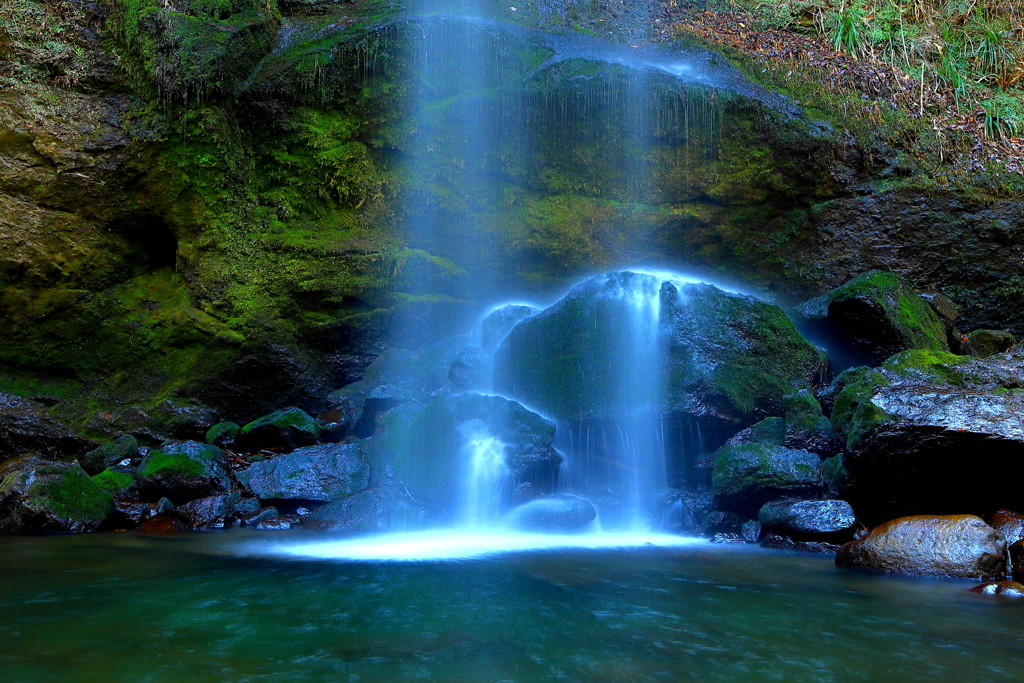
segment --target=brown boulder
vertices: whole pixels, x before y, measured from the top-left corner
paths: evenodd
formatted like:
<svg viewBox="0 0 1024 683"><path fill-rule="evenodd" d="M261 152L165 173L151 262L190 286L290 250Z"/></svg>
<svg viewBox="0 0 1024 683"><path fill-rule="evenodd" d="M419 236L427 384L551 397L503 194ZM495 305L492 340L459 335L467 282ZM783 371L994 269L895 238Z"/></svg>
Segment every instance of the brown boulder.
<svg viewBox="0 0 1024 683"><path fill-rule="evenodd" d="M1002 532L1008 545L1013 544L1020 540L1024 539L1024 515L1019 513L1004 509L999 509L989 515L987 520L988 524L997 530Z"/></svg>
<svg viewBox="0 0 1024 683"><path fill-rule="evenodd" d="M864 536L841 547L836 556L836 566L896 574L977 578L997 577L1004 570L1004 553L1006 543L1002 533L989 526L980 518L973 515L919 515L900 518L883 523Z"/></svg>
<svg viewBox="0 0 1024 683"><path fill-rule="evenodd" d="M1015 581L1000 581L998 582L989 582L971 588L970 592L992 595L1001 595L1007 597L1019 598L1024 597L1024 585Z"/></svg>

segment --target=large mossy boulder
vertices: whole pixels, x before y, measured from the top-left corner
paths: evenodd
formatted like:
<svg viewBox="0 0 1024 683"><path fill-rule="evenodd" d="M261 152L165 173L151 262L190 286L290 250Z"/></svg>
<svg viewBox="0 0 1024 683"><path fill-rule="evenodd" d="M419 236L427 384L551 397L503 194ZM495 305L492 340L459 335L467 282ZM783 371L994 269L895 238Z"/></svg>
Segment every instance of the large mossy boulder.
<svg viewBox="0 0 1024 683"><path fill-rule="evenodd" d="M236 478L244 488L259 499L292 499L318 501L330 501L345 497L364 489L369 485L369 468L363 459L360 442L342 444L326 444L306 447L253 464L249 468L238 473Z"/></svg>
<svg viewBox="0 0 1024 683"><path fill-rule="evenodd" d="M838 346L837 351L844 356L861 357L864 362L874 365L882 362L894 354L909 349L918 349L938 352L949 351L945 324L926 299L920 297L912 284L897 274L879 271L869 271L858 276L836 289L793 309L797 316L824 333Z"/></svg>
<svg viewBox="0 0 1024 683"><path fill-rule="evenodd" d="M226 454L214 445L193 441L167 443L148 454L139 465L136 473L140 495L143 500L155 500L165 496L176 504L229 491L233 485L227 469Z"/></svg>
<svg viewBox="0 0 1024 683"><path fill-rule="evenodd" d="M797 450L767 443L748 443L725 446L716 452L712 477L712 488L716 509L729 510L755 516L762 505L770 500L787 496L813 495L819 491L821 486L821 464L818 456L805 450Z"/></svg>
<svg viewBox="0 0 1024 683"><path fill-rule="evenodd" d="M494 495L509 498L514 490L528 490L531 497L550 491L562 459L553 446L554 424L515 401L468 392L457 394L445 390L425 405L407 404L391 410L381 419L379 432L364 445L371 467L377 474L392 466L396 479L414 498L448 514L452 514L461 495L469 465L477 448L498 454L504 467L503 483Z"/></svg>
<svg viewBox="0 0 1024 683"><path fill-rule="evenodd" d="M237 438L239 448L251 451L265 449L292 449L316 443L322 427L315 419L297 407L290 407L259 418L241 428Z"/></svg>
<svg viewBox="0 0 1024 683"><path fill-rule="evenodd" d="M904 351L877 368L859 368L847 371L836 380L841 386L830 418L845 447L843 494L869 524L902 515L925 513L987 512L999 506L1015 509L1024 508L1024 494L1014 476L1005 476L1001 464L1017 462L1024 457L1024 425L1019 417L1024 409L1024 360L1006 353L981 359L924 351Z"/></svg>
<svg viewBox="0 0 1024 683"><path fill-rule="evenodd" d="M841 547L836 556L836 566L886 573L967 578L991 578L999 576L1005 568L1004 555L1006 544L1003 535L976 516L959 514L946 516L922 515L894 519L874 528L866 535Z"/></svg>
<svg viewBox="0 0 1024 683"><path fill-rule="evenodd" d="M810 388L825 366L824 354L802 338L780 308L749 296L727 292L712 285L679 281L642 273L620 272L594 277L577 286L554 305L519 322L504 339L496 352L494 379L495 389L555 418L564 420L617 419L626 411L674 412L733 426L753 423L759 417L784 413L783 396L798 390ZM647 404L624 406L622 391L623 379L639 372L650 373L640 380L648 385ZM639 346L650 343L651 359Z"/></svg>
<svg viewBox="0 0 1024 683"><path fill-rule="evenodd" d="M77 463L53 462L33 454L9 460L0 465L0 530L25 532L80 532L96 530L103 526L113 506L113 496L95 483Z"/></svg>

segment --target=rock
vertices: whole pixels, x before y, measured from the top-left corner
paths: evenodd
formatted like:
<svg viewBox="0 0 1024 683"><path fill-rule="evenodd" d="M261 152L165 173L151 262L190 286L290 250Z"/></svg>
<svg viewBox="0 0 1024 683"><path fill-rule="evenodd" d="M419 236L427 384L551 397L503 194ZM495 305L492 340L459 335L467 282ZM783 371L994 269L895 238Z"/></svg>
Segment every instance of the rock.
<svg viewBox="0 0 1024 683"><path fill-rule="evenodd" d="M409 404L390 410L380 421L378 433L366 442L366 452L372 468L380 472L388 465L393 466L396 477L415 499L438 509L451 509L460 496L465 466L473 456L473 449L491 449L497 452L507 471L502 476L512 489L524 482L531 483L530 494L535 497L549 492L562 458L553 447L555 425L517 402L496 396L486 396L470 392L456 393L443 391L425 405Z"/></svg>
<svg viewBox="0 0 1024 683"><path fill-rule="evenodd" d="M849 474L845 466L845 459L843 453L826 459L821 464L823 482L831 494L836 495L842 495L850 486Z"/></svg>
<svg viewBox="0 0 1024 683"><path fill-rule="evenodd" d="M277 508L271 506L260 509L253 513L245 514L240 516L242 526L261 528L260 525L269 522L278 520L280 516Z"/></svg>
<svg viewBox="0 0 1024 683"><path fill-rule="evenodd" d="M295 520L280 518L269 518L260 521L251 526L258 530L287 530L292 528L296 522Z"/></svg>
<svg viewBox="0 0 1024 683"><path fill-rule="evenodd" d="M485 390L489 388L489 377L490 365L487 357L479 347L470 346L461 350L456 358L449 367L448 377L450 385L457 390L465 391L472 390Z"/></svg>
<svg viewBox="0 0 1024 683"><path fill-rule="evenodd" d="M768 533L761 542L761 547L768 549L811 553L834 554L839 550L841 544L819 541L797 540L789 536L773 533Z"/></svg>
<svg viewBox="0 0 1024 683"><path fill-rule="evenodd" d="M959 314L956 304L948 297L939 293L923 293L918 295L927 302L935 313L945 322L951 325L956 324Z"/></svg>
<svg viewBox="0 0 1024 683"><path fill-rule="evenodd" d="M315 530L349 531L368 532L390 529L396 516L396 497L390 486L382 485L365 490L348 497L334 501L315 510L305 518L304 526Z"/></svg>
<svg viewBox="0 0 1024 683"><path fill-rule="evenodd" d="M238 498L237 494L227 494L207 497L190 501L178 507L177 511L187 528L194 530L213 528L223 528L230 525L229 514L233 511L233 506Z"/></svg>
<svg viewBox="0 0 1024 683"><path fill-rule="evenodd" d="M69 427L49 413L45 405L4 392L0 392L0 461L24 455L33 452L45 457L56 458L80 454L94 444L75 434Z"/></svg>
<svg viewBox="0 0 1024 683"><path fill-rule="evenodd" d="M174 536L179 535L185 531L185 527L179 519L166 515L158 515L147 520L139 526L138 532L142 534L161 536Z"/></svg>
<svg viewBox="0 0 1024 683"><path fill-rule="evenodd" d="M163 498L155 503L146 503L131 499L115 499L114 504L113 527L123 526L135 527L155 516L173 512L175 507L168 499Z"/></svg>
<svg viewBox="0 0 1024 683"><path fill-rule="evenodd" d="M995 354L1006 352L1017 343L1012 332L1004 330L983 330L970 331L961 347L961 354L981 358L986 358Z"/></svg>
<svg viewBox="0 0 1024 683"><path fill-rule="evenodd" d="M1002 355L981 359L922 351L904 351L876 369L860 368L843 373L844 387L837 397L831 420L847 451L843 460L849 478L842 495L853 504L860 517L871 525L892 516L927 512L950 513L963 511L986 512L996 504L1024 510L1024 492L1011 477L993 476L992 468L980 466L973 454L983 453L987 463L1014 462L1024 456L1024 425L1019 418L1024 410L1024 360Z"/></svg>
<svg viewBox="0 0 1024 683"><path fill-rule="evenodd" d="M836 555L836 566L896 574L974 578L997 577L1003 570L1006 544L1002 534L986 524L981 518L971 515L918 515L891 520L876 527L866 535L843 545Z"/></svg>
<svg viewBox="0 0 1024 683"><path fill-rule="evenodd" d="M988 524L1003 534L1006 540L1007 544L1013 544L1020 540L1024 539L1024 515L1019 513L1004 509L999 509L987 516L986 520Z"/></svg>
<svg viewBox="0 0 1024 683"><path fill-rule="evenodd" d="M97 530L103 526L113 506L113 497L94 483L85 471L76 463L53 462L31 454L0 463L0 529L21 532L80 532Z"/></svg>
<svg viewBox="0 0 1024 683"><path fill-rule="evenodd" d="M355 425L355 424L347 415L337 410L330 410L316 416L316 420L321 427L320 440L327 443L341 443Z"/></svg>
<svg viewBox="0 0 1024 683"><path fill-rule="evenodd" d="M576 531L593 521L597 515L596 510L590 502L570 494L557 494L528 502L514 509L506 516L505 521L509 526L523 531L553 533Z"/></svg>
<svg viewBox="0 0 1024 683"><path fill-rule="evenodd" d="M758 443L777 446L782 446L786 439L786 422L784 418L778 417L769 417L751 426L741 430L727 440L724 445L728 446Z"/></svg>
<svg viewBox="0 0 1024 683"><path fill-rule="evenodd" d="M722 532L721 533L717 533L711 538L709 542L715 544L741 544L746 542L738 533Z"/></svg>
<svg viewBox="0 0 1024 683"><path fill-rule="evenodd" d="M345 497L366 488L369 483L369 469L363 458L360 443L353 443L310 446L254 463L247 469L237 473L237 479L244 488L259 499L295 499L319 501L330 501Z"/></svg>
<svg viewBox="0 0 1024 683"><path fill-rule="evenodd" d="M315 419L300 409L293 407L277 411L262 417L242 427L237 440L240 449L255 451L263 449L292 449L316 443L322 429Z"/></svg>
<svg viewBox="0 0 1024 683"><path fill-rule="evenodd" d="M128 467L117 466L109 467L102 472L92 477L95 484L112 495L116 499L138 499L138 494L134 468Z"/></svg>
<svg viewBox="0 0 1024 683"><path fill-rule="evenodd" d="M137 469L137 478L141 498L150 500L164 496L177 503L230 491L232 483L226 467L226 457L223 451L215 446L194 441L168 443L146 455Z"/></svg>
<svg viewBox="0 0 1024 683"><path fill-rule="evenodd" d="M742 524L740 534L741 538L748 543L756 543L760 538L762 531L762 525L759 521L751 520Z"/></svg>
<svg viewBox="0 0 1024 683"><path fill-rule="evenodd" d="M1007 552L1009 564L1006 571L1017 580L1024 580L1024 540L1019 540L1012 543L1008 546Z"/></svg>
<svg viewBox="0 0 1024 683"><path fill-rule="evenodd" d="M220 448L226 448L233 445L240 432L240 426L233 422L221 422L214 425L206 432L205 441Z"/></svg>
<svg viewBox="0 0 1024 683"><path fill-rule="evenodd" d="M1024 598L1024 585L1015 581L1000 581L998 582L989 582L974 587L969 590L971 592L989 595L999 595L1012 598Z"/></svg>
<svg viewBox="0 0 1024 683"><path fill-rule="evenodd" d="M233 507L234 512L240 515L252 514L260 510L262 506L258 498L243 498L236 502Z"/></svg>
<svg viewBox="0 0 1024 683"><path fill-rule="evenodd" d="M744 522L744 518L734 512L718 510L710 510L702 517L699 528L699 535L703 537L714 536L720 534L736 534L742 530L742 526Z"/></svg>
<svg viewBox="0 0 1024 683"><path fill-rule="evenodd" d="M632 406L633 410L677 413L719 425L744 426L766 416L783 413L782 396L812 385L824 368L825 356L801 337L780 308L744 295L726 292L712 285L674 282L652 275L624 272L596 276L577 286L554 305L517 323L499 346L495 357L494 386L497 391L558 419L577 421L622 418L617 391L625 350L632 348L631 323L638 299L650 302L649 309L658 308L658 337L662 345L659 371L667 387L660 405Z"/></svg>
<svg viewBox="0 0 1024 683"><path fill-rule="evenodd" d="M815 500L782 499L769 502L762 506L758 514L758 519L765 528L784 534L800 537L817 537L852 531L856 521L852 507L846 501L833 499Z"/></svg>
<svg viewBox="0 0 1024 683"><path fill-rule="evenodd" d="M797 315L828 336L846 343L865 357L869 364L878 364L898 352L910 349L919 349L947 353L949 349L944 325L929 303L920 297L911 283L896 274L878 271L870 271L857 276L837 289L794 309Z"/></svg>
<svg viewBox="0 0 1024 683"><path fill-rule="evenodd" d="M86 453L80 460L82 467L90 474L95 475L110 467L117 465L124 460L138 457L138 443L135 437L130 434L125 434L112 441L102 445L96 449Z"/></svg>
<svg viewBox="0 0 1024 683"><path fill-rule="evenodd" d="M753 516L766 501L783 496L813 493L819 490L821 485L821 471L819 457L807 451L760 443L726 446L717 451L712 478L712 486L716 508L731 510Z"/></svg>
<svg viewBox="0 0 1024 683"><path fill-rule="evenodd" d="M541 310L531 306L519 304L510 304L501 307L487 314L481 323L481 346L484 351L493 352L516 324Z"/></svg>
<svg viewBox="0 0 1024 683"><path fill-rule="evenodd" d="M808 450L826 458L836 454L842 449L839 439L828 418L824 416L819 402L809 390L804 389L784 397L785 413L785 436L782 444L788 448Z"/></svg>

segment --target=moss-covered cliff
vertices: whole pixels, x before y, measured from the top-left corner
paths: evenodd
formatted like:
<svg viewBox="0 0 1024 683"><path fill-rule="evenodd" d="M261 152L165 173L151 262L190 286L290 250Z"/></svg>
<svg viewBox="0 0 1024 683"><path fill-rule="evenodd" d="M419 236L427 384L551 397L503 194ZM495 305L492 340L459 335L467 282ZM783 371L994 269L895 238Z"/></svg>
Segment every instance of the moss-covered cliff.
<svg viewBox="0 0 1024 683"><path fill-rule="evenodd" d="M839 126L812 121L792 104L741 78L724 59L677 42L672 59L644 43L660 10L655 2L625 9L606 3L526 3L515 12L491 2L494 21L468 22L453 16L414 17L401 3L276 0L106 0L101 3L16 0L0 31L0 301L6 340L0 351L0 389L40 399L92 436L128 430L148 438L199 434L218 413L243 422L286 403L319 411L325 391L347 383L391 340L416 347L500 292L547 293L584 273L629 263L670 263L722 274L792 297L814 294L863 269L894 264L923 284L947 287L978 321L1020 294L1003 275L1012 266L1020 214L1012 200L990 203L959 193L929 197L911 187L888 192L864 154ZM412 74L439 45L425 42L424 21L480 45L479 81L447 92ZM486 154L472 154L459 126L472 111L493 143ZM662 66L677 58L711 80L686 79ZM997 239L957 240L955 228L997 230ZM938 253L955 240L962 256L956 273Z"/></svg>

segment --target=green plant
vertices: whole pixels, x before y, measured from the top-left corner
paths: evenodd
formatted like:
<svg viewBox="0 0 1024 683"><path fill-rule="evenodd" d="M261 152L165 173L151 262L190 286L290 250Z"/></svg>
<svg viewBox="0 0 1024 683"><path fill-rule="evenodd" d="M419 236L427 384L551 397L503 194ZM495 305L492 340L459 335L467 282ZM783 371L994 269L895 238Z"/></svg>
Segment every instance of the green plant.
<svg viewBox="0 0 1024 683"><path fill-rule="evenodd" d="M863 50L863 38L860 30L865 22L863 11L859 4L854 4L841 7L833 21L834 25L832 32L833 44L836 50L844 51L855 57L859 56Z"/></svg>
<svg viewBox="0 0 1024 683"><path fill-rule="evenodd" d="M990 139L1001 139L1015 137L1024 130L1024 104L1020 95L1008 93L1001 93L981 102L984 113L984 128L986 137Z"/></svg>

